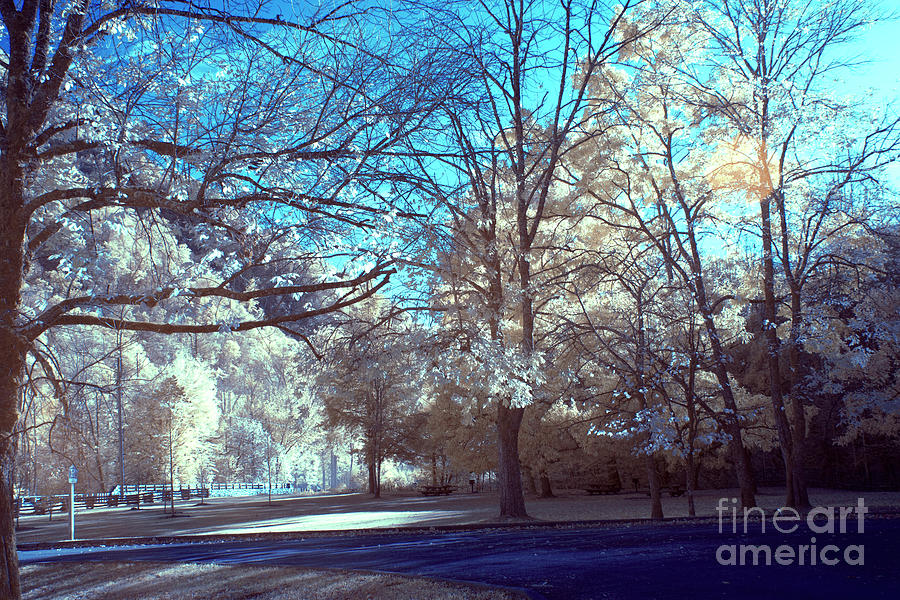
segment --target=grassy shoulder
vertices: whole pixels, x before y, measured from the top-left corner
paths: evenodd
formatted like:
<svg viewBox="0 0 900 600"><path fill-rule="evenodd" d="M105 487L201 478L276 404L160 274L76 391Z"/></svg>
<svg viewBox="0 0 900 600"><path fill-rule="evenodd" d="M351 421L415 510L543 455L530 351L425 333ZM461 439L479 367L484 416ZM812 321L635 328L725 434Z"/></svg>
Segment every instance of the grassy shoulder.
<svg viewBox="0 0 900 600"><path fill-rule="evenodd" d="M408 527L481 526L498 522L498 496L492 493L461 493L439 497L426 497L413 492L376 498L360 493L274 497L271 503L262 497L216 498L199 505L195 502L179 503L177 518L170 517L160 505L150 505L134 511L127 508L80 510L76 512L76 537L80 540L103 540L113 538L134 538L273 534L287 535L326 531L346 531ZM591 496L580 490L566 490L551 498L526 497L527 512L537 520L554 522L641 519L650 517L650 498L643 492L623 491L619 494ZM69 539L68 514L56 513L52 519L48 516L22 516L16 531L17 543L23 548L36 544L56 544ZM900 509L900 492L863 492L814 488L809 493L814 506L856 506L860 497L873 512ZM695 495L696 514L701 517L715 517L720 499L738 497L738 489L700 490ZM784 488L760 488L757 503L769 514L783 505ZM682 518L688 516L687 497L662 497L665 517Z"/></svg>
<svg viewBox="0 0 900 600"><path fill-rule="evenodd" d="M57 562L28 565L22 568L23 597L27 600L179 600L195 599L226 600L252 598L264 600L334 600L376 598L380 600L511 600L525 597L509 591L426 578L365 572L237 565L196 564L190 563L177 564L144 562L123 563L118 562Z"/></svg>

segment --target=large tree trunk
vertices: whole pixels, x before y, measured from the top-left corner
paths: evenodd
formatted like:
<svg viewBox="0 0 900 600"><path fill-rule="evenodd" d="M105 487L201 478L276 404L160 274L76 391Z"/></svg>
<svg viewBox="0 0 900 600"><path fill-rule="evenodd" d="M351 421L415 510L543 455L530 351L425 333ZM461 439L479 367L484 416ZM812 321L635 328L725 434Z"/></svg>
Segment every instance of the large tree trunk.
<svg viewBox="0 0 900 600"><path fill-rule="evenodd" d="M518 436L525 408L509 408L499 403L497 420L499 441L498 446L499 450L498 473L500 500L500 518L528 518L523 494L518 447Z"/></svg>
<svg viewBox="0 0 900 600"><path fill-rule="evenodd" d="M370 451L367 463L368 485L368 493L372 494L376 494L376 469L374 452Z"/></svg>
<svg viewBox="0 0 900 600"><path fill-rule="evenodd" d="M436 453L432 451L431 458L431 486L438 486L437 467L437 460Z"/></svg>
<svg viewBox="0 0 900 600"><path fill-rule="evenodd" d="M14 473L16 442L14 434L18 420L18 399L24 364L25 344L16 330L16 317L19 313L24 261L23 248L24 233L23 200L23 174L19 154L13 150L14 143L23 134L12 124L19 121L10 120L8 134L9 146L4 153L5 162L0 165L0 268L0 281L4 282L0 290L0 469L0 530L2 534L2 563L0 567L0 598L16 600L20 597L20 589L14 523L12 478ZM16 97L15 92L24 82L11 80L6 94L11 98ZM25 107L11 107L9 111L25 110Z"/></svg>
<svg viewBox="0 0 900 600"><path fill-rule="evenodd" d="M722 427L730 438L728 443L741 495L741 504L743 508L749 508L755 506L755 484L746 450L743 445L742 430L738 417L738 410L725 366L725 355L721 348L717 335L710 335L714 364L713 370L720 388L727 414L723 418Z"/></svg>
<svg viewBox="0 0 900 600"><path fill-rule="evenodd" d="M381 498L381 471L382 461L380 458L376 458L374 475L375 473L374 482L374 498Z"/></svg>
<svg viewBox="0 0 900 600"><path fill-rule="evenodd" d="M685 476L686 493L688 505L688 515L692 517L696 516L695 502L694 498L695 486L695 462L693 452L692 450L686 457L686 478Z"/></svg>
<svg viewBox="0 0 900 600"><path fill-rule="evenodd" d="M19 340L10 333L11 313L9 318L3 318L5 327L0 328L0 356L4 357L0 365L0 535L2 535L2 550L0 550L0 598L16 600L21 597L17 557L13 500L13 482L15 467L16 442L14 433L17 421L17 410L20 378L22 372L23 356Z"/></svg>
<svg viewBox="0 0 900 600"><path fill-rule="evenodd" d="M786 506L798 508L800 504L796 491L803 486L796 470L793 436L786 412L782 390L783 380L780 364L780 342L776 328L778 321L778 310L774 289L774 273L773 246L770 208L772 197L767 194L760 201L762 245L764 302L764 321L763 326L766 344L770 397L785 470L786 486Z"/></svg>
<svg viewBox="0 0 900 600"><path fill-rule="evenodd" d="M21 597L17 557L12 484L14 473L15 446L11 438L5 436L0 443L0 497L0 536L2 536L2 552L0 552L0 598L9 599L17 599Z"/></svg>
<svg viewBox="0 0 900 600"><path fill-rule="evenodd" d="M789 285L791 301L791 328L788 343L789 373L789 383L791 410L792 454L794 473L792 487L797 509L805 509L810 507L805 469L806 457L806 423L803 403L799 387L800 365L800 333L803 317L801 291L799 282L792 270L789 258L789 249L787 229L787 219L783 197L780 193L776 198L776 205L780 219L783 270Z"/></svg>
<svg viewBox="0 0 900 600"><path fill-rule="evenodd" d="M540 482L540 498L547 498L556 497L552 490L551 482L547 473L542 471L539 476Z"/></svg>
<svg viewBox="0 0 900 600"><path fill-rule="evenodd" d="M647 471L649 486L649 490L651 502L651 519L663 519L663 512L661 498L661 488L655 460L653 454L645 454L645 464Z"/></svg>
<svg viewBox="0 0 900 600"><path fill-rule="evenodd" d="M615 455L611 455L606 462L606 483L620 490L622 486L622 480L618 468L617 461Z"/></svg>
<svg viewBox="0 0 900 600"><path fill-rule="evenodd" d="M537 495L537 490L532 469L528 465L523 465L521 469L523 478L523 491L528 494Z"/></svg>

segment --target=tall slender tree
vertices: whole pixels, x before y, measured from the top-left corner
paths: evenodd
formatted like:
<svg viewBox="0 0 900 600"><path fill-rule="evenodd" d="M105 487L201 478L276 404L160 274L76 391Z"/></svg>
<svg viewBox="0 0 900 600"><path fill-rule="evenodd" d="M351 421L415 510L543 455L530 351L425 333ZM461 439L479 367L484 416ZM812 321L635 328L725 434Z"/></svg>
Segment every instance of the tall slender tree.
<svg viewBox="0 0 900 600"><path fill-rule="evenodd" d="M695 67L680 71L700 91L694 100L714 117L709 121L720 133L707 136L707 142L730 148L729 158L720 168L738 175L730 186L757 204L762 297L770 397L785 468L788 506L810 507L805 473L805 404L799 381L799 335L803 328L802 287L817 246L855 220L860 212L835 206L843 188L870 180L885 163L895 158L900 144L897 118L888 118L863 132L849 121L853 112L834 92L834 75L853 64L846 56L846 44L879 16L876 7L853 0L793 2L729 0L685 5L688 18L698 25L698 40L709 52ZM789 220L795 202L805 203L811 187L824 186L823 196L803 227L805 240L796 245L790 242L794 224ZM785 312L791 328L786 335L778 331ZM829 124L840 124L844 131L830 131ZM844 225L833 229L835 215ZM781 303L784 295L788 296L786 311ZM786 353L787 373L781 364ZM781 294L782 281L786 284L787 293Z"/></svg>
<svg viewBox="0 0 900 600"><path fill-rule="evenodd" d="M439 192L458 218L463 214L475 225L466 225L468 232L477 231L480 238L476 251L481 253L489 282L482 290L488 334L494 347L503 353L515 347L524 366L535 358L535 283L532 270L536 240L547 226L547 206L554 184L563 177L562 160L574 143L575 134L590 119L587 88L590 75L608 61L614 60L620 48L654 27L653 21L634 29L623 29L624 18L641 2L628 0L618 4L566 0L555 5L538 1L510 0L499 3L481 2L474 11L469 3L451 2L432 12L441 28L439 35L451 54L464 56L471 80L468 101L451 107L447 159L441 164L453 167L462 185L449 186L457 195ZM518 451L518 435L526 406L510 397L495 397L499 456L500 517L526 518ZM518 323L512 328L500 310L504 302L514 302ZM513 251L503 259L496 247L507 242ZM516 273L510 288L501 279L507 271ZM503 203L510 208L506 223L501 216ZM584 75L573 88L572 82L578 73ZM471 201L474 211L463 208Z"/></svg>

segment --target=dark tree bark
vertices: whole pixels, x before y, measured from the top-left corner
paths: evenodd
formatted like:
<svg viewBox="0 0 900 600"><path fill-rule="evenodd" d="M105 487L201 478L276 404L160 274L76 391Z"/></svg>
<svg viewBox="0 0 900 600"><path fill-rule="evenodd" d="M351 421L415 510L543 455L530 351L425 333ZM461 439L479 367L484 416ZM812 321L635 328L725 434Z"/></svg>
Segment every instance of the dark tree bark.
<svg viewBox="0 0 900 600"><path fill-rule="evenodd" d="M369 460L367 465L368 481L368 493L371 494L376 495L377 488L376 483L376 470L374 458L370 454Z"/></svg>
<svg viewBox="0 0 900 600"><path fill-rule="evenodd" d="M756 505L753 476L743 443L743 435L737 404L728 374L728 365L733 361L723 346L715 320L717 302L709 297L697 228L701 226L708 197L687 198L678 172L679 152L675 150L676 140L674 134L654 133L656 146L649 155L639 154L642 165L649 176L654 190L654 206L648 206L646 198L636 196L626 191L622 198L605 196L590 190L591 197L630 221L624 227L639 230L659 252L668 267L682 282L690 292L710 346L711 364L709 368L719 386L724 409L717 418L720 426L728 436L728 445L740 489L742 506L749 508ZM669 181L663 181L652 173L650 163L664 157ZM622 126L627 127L641 123L642 116L637 112L630 112L622 118ZM669 110L668 101L663 97L660 108ZM655 68L652 60L646 67ZM639 147L638 153L649 151ZM655 209L655 214L647 212L650 208Z"/></svg>
<svg viewBox="0 0 900 600"><path fill-rule="evenodd" d="M522 465L523 487L524 492L528 494L537 495L537 489L534 476L533 471L528 465Z"/></svg>
<svg viewBox="0 0 900 600"><path fill-rule="evenodd" d="M686 474L685 478L687 502L688 502L688 512L689 516L696 516L694 493L696 488L696 473L697 469L695 465L695 458L693 453L689 453L686 458Z"/></svg>
<svg viewBox="0 0 900 600"><path fill-rule="evenodd" d="M777 331L778 315L778 307L775 295L773 249L771 221L771 196L767 194L759 201L760 208L762 243L764 306L764 317L763 326L766 343L766 362L768 371L769 391L784 467L786 482L786 506L799 508L798 490L803 487L805 496L805 486L796 472L794 460L795 456L791 429L786 412L782 390L783 380L780 364L781 354L781 346Z"/></svg>
<svg viewBox="0 0 900 600"><path fill-rule="evenodd" d="M431 461L431 486L438 486L437 465L437 456L435 452L432 452L430 457Z"/></svg>
<svg viewBox="0 0 900 600"><path fill-rule="evenodd" d="M499 403L497 415L499 450L498 473L500 513L500 518L526 518L527 514L522 486L518 449L518 436L525 408L511 408Z"/></svg>
<svg viewBox="0 0 900 600"><path fill-rule="evenodd" d="M0 443L0 485L0 539L2 539L2 549L0 549L0 597L14 599L19 598L21 594L18 569L19 565L17 556L12 484L14 473L14 461L15 453L12 444L12 438L6 436Z"/></svg>
<svg viewBox="0 0 900 600"><path fill-rule="evenodd" d="M792 457L794 477L790 483L797 509L805 509L811 506L808 493L806 470L806 416L799 380L801 367L800 362L800 332L803 322L803 311L801 289L801 281L806 278L804 271L809 265L812 244L805 244L803 250L797 258L797 273L792 265L787 215L783 195L779 193L775 196L777 213L779 217L781 238L781 262L783 273L788 284L790 295L790 331L787 343L789 370L788 381L791 411L790 427L792 435ZM828 210L826 199L820 218L827 214ZM849 178L845 177L844 182L839 183L836 188L840 189Z"/></svg>
<svg viewBox="0 0 900 600"><path fill-rule="evenodd" d="M644 458L645 465L647 472L649 488L649 492L651 501L651 519L663 519L663 513L661 495L661 489L659 477L655 460L653 454L646 454Z"/></svg>
<svg viewBox="0 0 900 600"><path fill-rule="evenodd" d="M551 482L549 477L546 472L542 471L539 476L540 484L540 498L548 498L555 497L555 494L553 492Z"/></svg>
<svg viewBox="0 0 900 600"><path fill-rule="evenodd" d="M0 553L0 597L17 600L21 593L19 578L14 518L12 481L14 471L20 387L24 367L27 344L20 332L16 321L19 314L24 270L23 242L25 238L24 193L24 173L22 165L26 164L25 151L30 137L29 114L28 50L30 45L30 15L17 12L13 3L3 4L2 17L10 36L9 58L5 131L0 131L0 244L0 470L0 533L2 537Z"/></svg>
<svg viewBox="0 0 900 600"><path fill-rule="evenodd" d="M611 455L607 461L606 466L606 483L611 486L617 489L621 489L622 485L622 480L619 471L615 455Z"/></svg>

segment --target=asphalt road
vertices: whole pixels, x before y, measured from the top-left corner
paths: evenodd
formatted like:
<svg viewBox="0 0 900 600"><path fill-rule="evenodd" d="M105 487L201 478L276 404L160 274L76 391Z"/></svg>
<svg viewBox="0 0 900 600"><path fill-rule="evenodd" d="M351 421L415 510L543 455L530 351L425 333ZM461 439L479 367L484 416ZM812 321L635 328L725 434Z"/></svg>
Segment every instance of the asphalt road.
<svg viewBox="0 0 900 600"><path fill-rule="evenodd" d="M539 527L411 534L407 533L347 535L290 540L184 543L128 549L85 549L74 555L49 557L44 553L20 552L21 563L51 560L152 560L263 564L372 570L439 577L520 588L537 598L559 599L732 598L791 598L900 598L900 518L866 518L863 533L857 533L855 520L848 523L848 533L813 533L804 525L791 535L775 532L770 521L764 534L760 532L760 522L750 523L750 534L733 534L728 520L721 534L716 522L639 523L582 528L545 528ZM716 558L729 559L729 552L719 547L734 545L739 558L742 545L790 546L795 554L792 565L778 565L773 554L770 565L720 565ZM816 565L810 565L810 547L801 551L800 546L816 546ZM822 564L822 550L831 544L837 548L825 551L824 559L840 561L834 565ZM744 554L747 563L752 563L753 551ZM801 567L797 553L803 551L805 560ZM788 550L782 550L782 560L787 560ZM861 559L863 565L846 564ZM765 562L763 550L758 559Z"/></svg>

